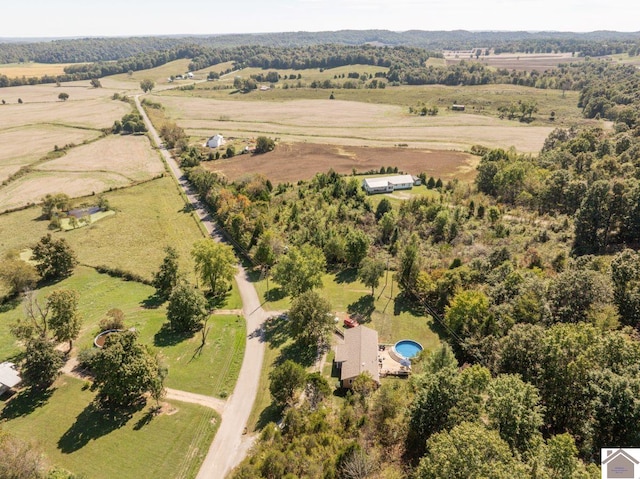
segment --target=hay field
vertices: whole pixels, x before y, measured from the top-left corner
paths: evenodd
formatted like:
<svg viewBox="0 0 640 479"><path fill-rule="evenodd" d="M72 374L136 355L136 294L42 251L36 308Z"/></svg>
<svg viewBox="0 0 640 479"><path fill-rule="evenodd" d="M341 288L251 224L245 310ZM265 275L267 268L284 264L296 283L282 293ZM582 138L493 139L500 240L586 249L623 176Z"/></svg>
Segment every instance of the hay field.
<svg viewBox="0 0 640 479"><path fill-rule="evenodd" d="M72 128L62 126L41 124L43 125L24 126L0 131L0 183L22 167L33 163L54 149L56 145L61 147L71 143L77 144L97 138L101 134L98 131Z"/></svg>
<svg viewBox="0 0 640 479"><path fill-rule="evenodd" d="M201 80L207 77L205 73L198 74L194 74L195 78L190 80L178 81L169 84L168 78L173 75L174 76L188 72L189 59L180 59L151 69L133 72L132 75L125 73L111 76L101 79L101 83L104 88L115 89L122 89L135 90L139 93L141 93L139 86L140 82L145 79L152 79L156 84L156 88L169 86L173 87L191 83L195 80ZM206 69L207 73L211 68Z"/></svg>
<svg viewBox="0 0 640 479"><path fill-rule="evenodd" d="M49 64L30 62L25 63L20 63L0 64L0 75L5 75L10 78L24 77L41 77L45 75L50 75L52 76L64 74L64 68L74 64L69 63Z"/></svg>
<svg viewBox="0 0 640 479"><path fill-rule="evenodd" d="M0 185L0 212L38 202L47 194L65 193L72 197L85 196L132 184L139 181L153 178L164 171L164 166L156 151L152 147L147 137L109 136L95 142L73 148L63 157L40 164L31 172L5 185Z"/></svg>
<svg viewBox="0 0 640 479"><path fill-rule="evenodd" d="M127 135L123 136L109 135L103 139L71 150L63 157L38 165L35 169L43 171L74 172L116 172L124 176L132 182L148 179L156 176L164 171L164 165L157 153L150 146L148 137Z"/></svg>
<svg viewBox="0 0 640 479"><path fill-rule="evenodd" d="M372 75L379 72L387 72L390 68L369 65L355 64L340 67L319 69L320 68L302 69L284 69L272 68L266 69L255 67L245 68L227 76L215 83L228 83L233 84L235 77L248 78L252 75L265 74L271 71L277 71L281 76L300 75L301 77L300 81L308 83L315 80L319 80L334 79L334 77L344 75L346 78L339 78L340 81L351 80L346 76L351 72L356 72L360 74L366 73ZM215 66L205 69L205 71L218 71ZM286 81L281 79L276 85L280 85ZM286 80L290 83L294 83L299 80Z"/></svg>
<svg viewBox="0 0 640 479"><path fill-rule="evenodd" d="M554 68L563 63L580 62L584 61L584 57L572 56L572 53L534 53L530 54L524 53L511 53L491 54L488 56L481 56L477 59L470 51L461 51L457 52L445 52L445 59L448 64L456 64L463 60L477 62L493 67L519 70L526 71L536 70L541 71Z"/></svg>
<svg viewBox="0 0 640 479"><path fill-rule="evenodd" d="M219 132L228 137L253 137L265 134L285 141L321 143L345 145L391 147L399 143L406 143L410 148L467 150L473 144L481 144L490 147L514 147L521 152L538 152L553 126L533 126L491 117L466 113L458 114L444 114L433 117L421 117L408 114L406 109L398 106L334 100L299 100L283 102L225 101L210 99L163 96L157 98L166 108L168 116L174 119L193 137L202 140L213 132Z"/></svg>

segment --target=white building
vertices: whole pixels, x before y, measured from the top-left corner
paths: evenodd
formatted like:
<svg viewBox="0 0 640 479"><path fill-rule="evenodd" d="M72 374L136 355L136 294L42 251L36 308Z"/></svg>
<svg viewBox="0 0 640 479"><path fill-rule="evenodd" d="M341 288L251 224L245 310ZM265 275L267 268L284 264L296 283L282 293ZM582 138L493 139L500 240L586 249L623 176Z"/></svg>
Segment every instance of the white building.
<svg viewBox="0 0 640 479"><path fill-rule="evenodd" d="M22 382L22 378L20 376L13 363L9 362L0 363L0 395L4 394L8 390L18 385Z"/></svg>
<svg viewBox="0 0 640 479"><path fill-rule="evenodd" d="M207 146L211 148L217 148L221 146L225 143L225 141L222 135L218 134L208 139L206 146Z"/></svg>
<svg viewBox="0 0 640 479"><path fill-rule="evenodd" d="M368 194L383 193L389 193L396 190L407 189L412 189L413 186L418 186L422 183L420 179L411 175L394 175L396 176L391 176L368 178L364 179L362 185L365 190Z"/></svg>

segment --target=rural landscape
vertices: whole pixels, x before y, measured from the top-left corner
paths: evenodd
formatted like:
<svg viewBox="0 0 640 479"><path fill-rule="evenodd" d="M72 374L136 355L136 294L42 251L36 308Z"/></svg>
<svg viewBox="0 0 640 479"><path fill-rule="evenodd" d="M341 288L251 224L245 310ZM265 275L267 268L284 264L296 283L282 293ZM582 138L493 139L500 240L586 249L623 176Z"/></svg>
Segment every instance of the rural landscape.
<svg viewBox="0 0 640 479"><path fill-rule="evenodd" d="M48 40L0 39L0 478L396 479L481 478L597 479L601 476L601 449L638 446L640 437L640 33L509 32L345 30L322 32L85 38Z"/></svg>

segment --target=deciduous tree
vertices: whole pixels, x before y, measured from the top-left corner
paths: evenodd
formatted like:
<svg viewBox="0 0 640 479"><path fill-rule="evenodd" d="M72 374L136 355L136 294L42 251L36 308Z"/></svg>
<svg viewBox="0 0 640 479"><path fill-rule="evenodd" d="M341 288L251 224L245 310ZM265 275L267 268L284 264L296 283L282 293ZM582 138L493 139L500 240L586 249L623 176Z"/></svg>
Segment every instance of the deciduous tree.
<svg viewBox="0 0 640 479"><path fill-rule="evenodd" d="M38 389L44 389L50 386L59 374L60 369L64 363L61 352L56 350L53 342L48 338L39 336L35 336L27 341L23 364L21 370L23 379L30 385Z"/></svg>
<svg viewBox="0 0 640 479"><path fill-rule="evenodd" d="M140 83L140 88L146 93L150 92L151 91L155 88L155 83L153 80L149 79L143 79Z"/></svg>
<svg viewBox="0 0 640 479"><path fill-rule="evenodd" d="M278 405L283 406L292 404L295 400L297 392L304 387L307 374L302 366L290 360L286 360L281 364L273 369L269 374L270 385L269 388L272 396Z"/></svg>
<svg viewBox="0 0 640 479"><path fill-rule="evenodd" d="M58 99L65 101L69 98L69 94L63 92L58 95Z"/></svg>
<svg viewBox="0 0 640 479"><path fill-rule="evenodd" d="M91 360L91 367L95 375L93 388L98 390L98 400L105 405L120 407L128 407L143 399L145 393L155 391L162 388L162 383L166 372L157 355L153 353L145 346L138 343L137 338L137 333L133 331L126 331L116 334L111 334L106 338L104 346Z"/></svg>
<svg viewBox="0 0 640 479"><path fill-rule="evenodd" d="M167 309L167 317L173 330L181 332L190 332L199 329L208 314L207 302L203 294L187 282L183 281L178 284L173 290L169 299L169 303Z"/></svg>
<svg viewBox="0 0 640 479"><path fill-rule="evenodd" d="M300 247L291 246L287 253L281 256L279 261L274 268L273 279L279 283L284 291L288 294L295 297L308 290L322 286L322 275L325 269L326 263L322 250L309 244L305 244Z"/></svg>
<svg viewBox="0 0 640 479"><path fill-rule="evenodd" d="M69 341L69 352L72 348L73 340L77 338L79 334L81 326L81 320L78 308L79 294L73 290L62 289L53 291L49 296L47 300L51 313L49 320L49 324L54 337L58 341Z"/></svg>
<svg viewBox="0 0 640 479"><path fill-rule="evenodd" d="M385 264L381 261L374 258L365 258L362 262L358 274L359 278L366 287L371 287L371 295L373 298L375 289L379 284L385 270Z"/></svg>
<svg viewBox="0 0 640 479"><path fill-rule="evenodd" d="M156 295L165 302L168 299L174 287L178 284L179 276L178 254L175 248L168 246L165 249L166 254L159 269L154 275L152 284L156 289Z"/></svg>
<svg viewBox="0 0 640 479"><path fill-rule="evenodd" d="M191 252L191 254L195 262L195 268L196 272L205 283L210 287L212 295L216 296L226 292L236 272L236 259L231 246L214 241L213 239L207 238L196 242Z"/></svg>
<svg viewBox="0 0 640 479"><path fill-rule="evenodd" d="M333 320L334 316L331 311L331 306L328 300L322 297L315 291L309 290L301 294L293 300L289 313L289 325L291 334L307 344L325 344L328 340L333 327Z"/></svg>
<svg viewBox="0 0 640 479"><path fill-rule="evenodd" d="M59 279L70 275L77 264L77 260L75 254L64 238L54 239L48 234L41 238L39 242L33 249L33 258L37 263L36 268L38 272L44 280L50 280Z"/></svg>

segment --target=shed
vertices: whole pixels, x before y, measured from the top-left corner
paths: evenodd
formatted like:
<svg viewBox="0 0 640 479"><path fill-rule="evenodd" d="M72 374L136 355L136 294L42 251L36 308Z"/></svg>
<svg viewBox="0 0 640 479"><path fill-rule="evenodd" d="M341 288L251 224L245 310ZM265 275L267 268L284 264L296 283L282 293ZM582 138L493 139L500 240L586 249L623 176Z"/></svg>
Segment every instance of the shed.
<svg viewBox="0 0 640 479"><path fill-rule="evenodd" d="M374 381L379 384L380 380L378 358L378 332L372 329L364 326L359 326L344 331L344 343L337 346L335 358L336 367L340 369L340 376L341 386L345 388L351 388L353 380L363 372L369 373Z"/></svg>
<svg viewBox="0 0 640 479"><path fill-rule="evenodd" d="M465 111L465 105L455 104L453 104L452 107L452 111Z"/></svg>
<svg viewBox="0 0 640 479"><path fill-rule="evenodd" d="M206 146L210 147L211 148L217 148L221 146L225 143L225 141L222 135L218 134L214 136L213 136L207 141Z"/></svg>
<svg viewBox="0 0 640 479"><path fill-rule="evenodd" d="M14 363L8 362L0 363L0 395L20 384L23 381L17 370Z"/></svg>

